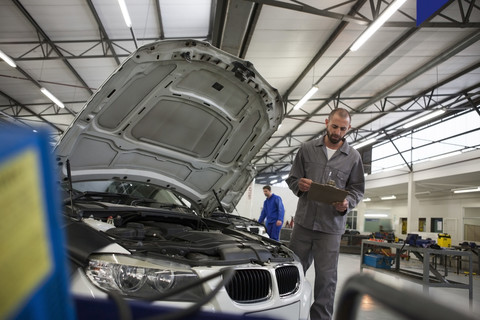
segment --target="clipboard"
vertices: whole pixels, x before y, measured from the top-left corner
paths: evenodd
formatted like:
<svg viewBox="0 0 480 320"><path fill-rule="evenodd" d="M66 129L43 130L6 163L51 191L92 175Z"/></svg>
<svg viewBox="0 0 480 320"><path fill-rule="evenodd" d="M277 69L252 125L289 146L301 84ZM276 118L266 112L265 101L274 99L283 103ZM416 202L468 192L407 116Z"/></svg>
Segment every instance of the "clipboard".
<svg viewBox="0 0 480 320"><path fill-rule="evenodd" d="M307 195L307 199L310 200L331 204L334 202L343 202L347 195L348 195L348 191L326 184L321 184L313 182L312 183Z"/></svg>

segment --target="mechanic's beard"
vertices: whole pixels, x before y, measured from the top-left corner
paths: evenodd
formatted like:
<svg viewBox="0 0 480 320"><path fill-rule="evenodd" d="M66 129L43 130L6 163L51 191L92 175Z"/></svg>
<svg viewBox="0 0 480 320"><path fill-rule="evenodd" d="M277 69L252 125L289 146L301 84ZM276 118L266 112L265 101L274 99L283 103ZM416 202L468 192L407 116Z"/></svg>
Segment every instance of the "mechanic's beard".
<svg viewBox="0 0 480 320"><path fill-rule="evenodd" d="M330 143L334 144L337 144L342 140L340 136L334 136L327 132L327 136L330 142Z"/></svg>

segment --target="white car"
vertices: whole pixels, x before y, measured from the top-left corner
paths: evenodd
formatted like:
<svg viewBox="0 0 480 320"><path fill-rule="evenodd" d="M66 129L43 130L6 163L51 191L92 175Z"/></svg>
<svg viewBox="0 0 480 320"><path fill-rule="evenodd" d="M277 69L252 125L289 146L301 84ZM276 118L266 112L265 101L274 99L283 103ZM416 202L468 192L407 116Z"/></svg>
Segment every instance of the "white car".
<svg viewBox="0 0 480 320"><path fill-rule="evenodd" d="M278 127L284 116L284 108L280 95L258 73L251 64L219 50L204 42L192 40L158 41L139 48L114 72L89 100L54 149L65 192L65 230L71 267L71 287L73 294L102 299L114 293L128 299L153 300L156 305L182 309L203 302L202 311L269 316L279 319L308 319L312 287L305 279L300 262L288 248L273 240L240 230L229 224L210 218L215 211L230 213L256 174L250 161ZM193 284L199 284L187 290L182 289ZM214 297L204 303L208 294Z"/></svg>

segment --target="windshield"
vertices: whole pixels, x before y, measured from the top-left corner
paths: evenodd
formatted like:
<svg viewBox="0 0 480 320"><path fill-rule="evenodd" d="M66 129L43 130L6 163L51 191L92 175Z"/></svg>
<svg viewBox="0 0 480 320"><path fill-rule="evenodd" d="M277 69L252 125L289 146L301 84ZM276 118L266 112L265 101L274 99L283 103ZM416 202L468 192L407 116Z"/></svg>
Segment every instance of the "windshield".
<svg viewBox="0 0 480 320"><path fill-rule="evenodd" d="M189 201L171 190L160 187L152 184L132 181L107 180L105 181L90 181L76 182L72 183L73 193L74 200L87 199L93 200L94 199L104 201L131 205L135 205L153 207L170 207L173 209L180 209L180 211L185 211L192 212L193 209Z"/></svg>

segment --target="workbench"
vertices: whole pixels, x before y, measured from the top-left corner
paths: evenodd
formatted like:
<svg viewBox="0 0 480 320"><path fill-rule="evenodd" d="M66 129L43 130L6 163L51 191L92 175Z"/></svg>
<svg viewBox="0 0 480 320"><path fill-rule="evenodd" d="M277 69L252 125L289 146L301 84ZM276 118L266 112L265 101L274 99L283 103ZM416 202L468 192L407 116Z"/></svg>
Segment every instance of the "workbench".
<svg viewBox="0 0 480 320"><path fill-rule="evenodd" d="M473 261L472 252L468 251L460 251L452 249L436 249L417 247L401 243L395 243L381 242L369 240L363 240L361 247L360 272L365 268L395 276L399 276L411 281L419 283L423 285L425 292L430 287L445 287L467 289L469 290L469 295L470 305L472 305L473 297ZM431 263L431 258L435 258L438 256L444 256L444 258L451 256L467 256L469 267L468 279L468 283L458 282L447 279L448 269L445 263L443 275L437 268L437 265ZM393 264L390 269L375 268L364 263L364 256L368 253L369 249L373 250L390 251L393 259ZM404 257L406 252L408 258L411 253L422 263L423 267L422 272L417 272L407 269L401 267L402 256ZM445 261L448 259L442 259Z"/></svg>
<svg viewBox="0 0 480 320"><path fill-rule="evenodd" d="M452 246L452 249L455 249L461 251L471 251L473 254L477 259L477 274L480 275L480 247L477 247L473 248L469 246L465 246L461 245L462 246ZM457 265L457 274L462 268L462 262L460 258Z"/></svg>

